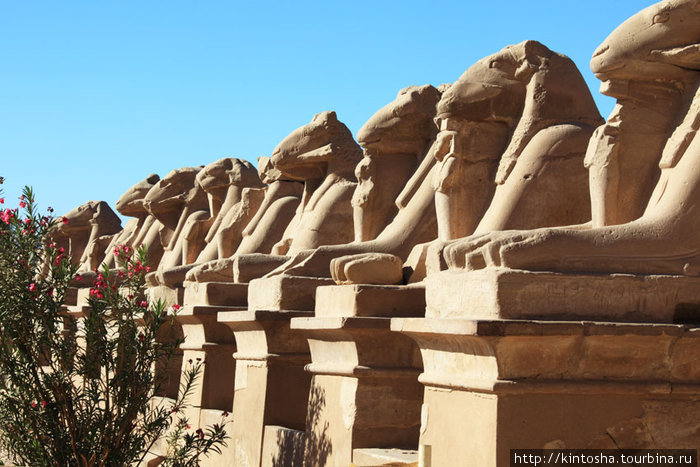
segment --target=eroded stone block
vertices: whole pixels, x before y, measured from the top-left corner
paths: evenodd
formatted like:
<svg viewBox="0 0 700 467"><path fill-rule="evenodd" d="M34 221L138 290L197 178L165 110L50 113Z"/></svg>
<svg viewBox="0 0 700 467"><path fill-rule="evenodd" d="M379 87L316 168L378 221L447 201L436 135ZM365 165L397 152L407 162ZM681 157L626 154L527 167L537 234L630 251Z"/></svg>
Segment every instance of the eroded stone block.
<svg viewBox="0 0 700 467"><path fill-rule="evenodd" d="M184 284L184 305L202 305L225 306L243 306L247 305L248 284L235 283L229 282L202 282L186 281Z"/></svg>
<svg viewBox="0 0 700 467"><path fill-rule="evenodd" d="M342 285L338 286L324 286L316 288L316 304L315 313L317 317L346 316L370 316L381 317L404 316L423 316L425 309L425 289L420 286L387 286L365 285Z"/></svg>
<svg viewBox="0 0 700 467"><path fill-rule="evenodd" d="M672 323L697 321L700 316L700 277L623 275L618 274L602 275L567 274L548 272L532 272L499 268L489 268L475 271L444 271L428 277L426 288L427 317L445 318L498 319L596 320L600 321Z"/></svg>
<svg viewBox="0 0 700 467"><path fill-rule="evenodd" d="M331 278L317 278L286 276L273 276L273 277L251 280L248 291L248 304L250 310L313 310L315 306L315 291L318 286L335 284Z"/></svg>

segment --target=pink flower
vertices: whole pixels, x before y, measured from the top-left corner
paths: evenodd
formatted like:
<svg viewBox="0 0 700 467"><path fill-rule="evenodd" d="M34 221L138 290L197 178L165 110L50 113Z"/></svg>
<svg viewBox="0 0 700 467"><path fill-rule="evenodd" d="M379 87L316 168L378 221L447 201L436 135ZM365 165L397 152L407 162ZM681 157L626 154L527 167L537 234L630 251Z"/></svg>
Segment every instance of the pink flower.
<svg viewBox="0 0 700 467"><path fill-rule="evenodd" d="M75 277L76 280L78 281L82 281L82 276L79 274L78 273Z"/></svg>
<svg viewBox="0 0 700 467"><path fill-rule="evenodd" d="M37 402L36 401L32 401L31 403L31 407L34 408L38 407L37 406Z"/></svg>
<svg viewBox="0 0 700 467"><path fill-rule="evenodd" d="M173 305L173 309L176 311L177 311L182 307L178 304L174 304L176 305Z"/></svg>
<svg viewBox="0 0 700 467"><path fill-rule="evenodd" d="M5 209L5 211L0 215L0 219L6 224L9 224L14 215L13 211L9 209Z"/></svg>
<svg viewBox="0 0 700 467"><path fill-rule="evenodd" d="M41 403L42 407L46 408L45 407L47 406L47 402L44 400L42 400Z"/></svg>
<svg viewBox="0 0 700 467"><path fill-rule="evenodd" d="M4 198L0 198L0 204L4 204Z"/></svg>
<svg viewBox="0 0 700 467"><path fill-rule="evenodd" d="M30 292L34 292L36 288L35 284L33 283L32 282L29 286L29 290Z"/></svg>
<svg viewBox="0 0 700 467"><path fill-rule="evenodd" d="M67 217L63 217L62 219L62 223L65 224L66 224L70 221L69 220Z"/></svg>
<svg viewBox="0 0 700 467"><path fill-rule="evenodd" d="M31 223L31 219L27 218L22 222L27 225Z"/></svg>
<svg viewBox="0 0 700 467"><path fill-rule="evenodd" d="M27 206L26 202L22 201L20 201L19 206L21 208L25 208Z"/></svg>
<svg viewBox="0 0 700 467"><path fill-rule="evenodd" d="M141 301L139 305L139 306L143 308L147 308L148 307L148 303L145 301Z"/></svg>

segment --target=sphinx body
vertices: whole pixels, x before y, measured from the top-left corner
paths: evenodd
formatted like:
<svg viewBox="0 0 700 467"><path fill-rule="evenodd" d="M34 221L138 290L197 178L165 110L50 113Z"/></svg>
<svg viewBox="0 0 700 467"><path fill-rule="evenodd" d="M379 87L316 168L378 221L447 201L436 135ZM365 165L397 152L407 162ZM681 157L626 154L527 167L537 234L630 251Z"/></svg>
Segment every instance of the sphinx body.
<svg viewBox="0 0 700 467"><path fill-rule="evenodd" d="M242 198L258 196L263 192L263 198L255 213L243 230L241 240L233 254L227 255L225 251L220 252L220 259L212 260L195 267L187 273L185 280L199 282L231 282L233 278L233 262L238 255L255 254L270 254L274 245L281 239L287 226L294 216L300 201L303 188L303 184L297 181L286 178L272 165L269 157L261 157L258 161L258 174L266 188L244 188Z"/></svg>
<svg viewBox="0 0 700 467"><path fill-rule="evenodd" d="M303 196L295 217L290 223L281 241L273 247L272 254L292 255L304 249L311 249L326 244L346 243L351 237L352 216L350 202L356 183L354 168L361 156L361 149L355 141L347 127L338 120L335 112L323 112L315 116L310 123L294 131L277 146L271 156L271 164L286 177L304 182Z"/></svg>
<svg viewBox="0 0 700 467"><path fill-rule="evenodd" d="M583 79L571 60L534 41L527 41L480 60L466 71L459 80L445 91L437 105L438 134L416 174L421 182L406 207L374 241L353 244L338 248L322 248L302 259L289 269L298 273L323 274L323 270L332 260L330 272L337 282L364 282L362 274L353 276L353 263L367 270L360 253L389 253L407 261L406 271L412 275L411 281L423 279L432 257L433 268L442 268L439 251L445 244L479 231L560 224L564 222L582 223L589 219L587 183L583 160L588 140L594 129L602 121ZM416 211L424 213L433 210L438 230L428 237L407 239L407 232L415 231ZM378 257L379 262L396 262L390 257ZM557 192L565 188L570 196L562 198Z"/></svg>
<svg viewBox="0 0 700 467"><path fill-rule="evenodd" d="M114 234L100 236L89 244L85 259L78 272L82 275L84 283L91 283L94 275L94 271L105 265L113 270L119 268L114 253L115 246L124 245L135 249L142 246L146 249L149 262L157 263L160 259L162 252L159 242L156 242L158 228L156 219L145 210L144 203L145 197L150 189L158 182L159 178L157 174L151 174L145 179L139 182L127 190L119 199L116 204L116 210L122 215L132 217L127 223L122 230Z"/></svg>
<svg viewBox="0 0 700 467"><path fill-rule="evenodd" d="M207 199L205 193L195 180L196 175L201 171L201 167L187 167L171 171L151 188L145 198L144 204L149 213L155 217L159 224L158 236L163 252L160 260L154 268L160 271L164 271L185 264L192 263L203 247L203 238L199 241L199 250L190 244L186 250L184 243L188 241L182 233L186 224L195 220L204 220L210 217L207 208ZM160 281L155 271L146 276L147 283L151 286L159 285Z"/></svg>
<svg viewBox="0 0 700 467"><path fill-rule="evenodd" d="M263 187L255 169L248 161L231 158L224 158L206 166L197 176L197 182L208 195L211 217L204 221L193 223L188 231L187 235L192 238L197 238L203 236L206 246L197 257L196 263L201 263L228 256L239 246L242 236L242 230L255 212L259 203L258 197L244 194L250 193L252 189L259 189Z"/></svg>
<svg viewBox="0 0 700 467"><path fill-rule="evenodd" d="M473 269L489 266L499 266L522 269L580 272L612 272L650 274L697 274L700 269L698 258L700 245L695 234L700 226L693 212L698 201L698 162L700 143L696 135L700 103L697 91L700 66L700 2L690 0L661 2L638 13L616 29L595 52L591 64L593 71L603 81L602 92L618 98L618 102L606 124L598 129L589 144L586 159L589 170L593 221L590 228L560 228L486 234L470 238L460 244L446 247L444 255L449 267Z"/></svg>
<svg viewBox="0 0 700 467"><path fill-rule="evenodd" d="M182 264L158 271L150 281L170 286L180 286L190 270L196 266L230 256L241 242L243 229L257 211L261 201L259 188L263 187L255 169L248 161L232 158L223 158L204 167L196 176L195 183L207 196L209 217L199 214L188 218L182 230Z"/></svg>
<svg viewBox="0 0 700 467"><path fill-rule="evenodd" d="M358 133L358 141L363 148L364 157L354 170L359 183L354 192L352 200L354 221L355 242L369 241L377 237L405 204L408 195L399 196L425 155L437 132L432 120L435 115L435 107L442 93L430 85L410 86L399 91L396 99L376 112L363 126Z"/></svg>
<svg viewBox="0 0 700 467"><path fill-rule="evenodd" d="M57 224L51 233L51 238L59 247L63 247L73 263L83 265L88 259L90 251L89 245L104 236L113 235L121 230L121 221L105 201L90 201L79 206L62 216L67 221Z"/></svg>
<svg viewBox="0 0 700 467"><path fill-rule="evenodd" d="M399 91L397 98L376 112L359 131L358 138L364 149L364 157L354 169L359 182L352 196L354 242L334 245L324 245L312 250L301 251L272 273L289 275L319 277L330 277L329 267L332 259L346 255L368 253L386 253L405 257L413 244L428 241L436 237L436 218L429 176L434 166L435 159L429 151L437 131L433 122L437 102L446 86L437 89L429 85L408 87Z"/></svg>
<svg viewBox="0 0 700 467"><path fill-rule="evenodd" d="M287 179L303 182L302 197L293 219L286 228L280 241L273 246L271 254L264 257L257 255L237 255L234 268L235 282L246 281L269 272L299 251L318 248L322 245L342 244L351 241L353 236L351 198L357 183L353 169L362 157L362 151L345 125L337 119L335 112L323 112L315 116L310 123L294 131L277 146L270 158L271 165Z"/></svg>
<svg viewBox="0 0 700 467"><path fill-rule="evenodd" d="M578 208L582 202L589 203L582 160L591 132L602 120L582 77L571 60L534 41L527 41L507 48L481 60L468 69L443 97L438 108L438 117L441 128L438 136L436 156L440 161L440 167L434 178L440 240L449 241L479 232L526 226L559 225L563 221L586 222L590 216L588 210ZM565 190L568 196L559 196Z"/></svg>

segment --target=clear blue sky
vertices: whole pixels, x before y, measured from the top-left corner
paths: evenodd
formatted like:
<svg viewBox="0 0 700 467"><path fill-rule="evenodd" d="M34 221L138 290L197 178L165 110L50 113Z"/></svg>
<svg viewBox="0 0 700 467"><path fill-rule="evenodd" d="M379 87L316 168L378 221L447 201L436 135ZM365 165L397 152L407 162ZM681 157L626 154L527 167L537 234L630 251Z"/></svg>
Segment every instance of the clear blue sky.
<svg viewBox="0 0 700 467"><path fill-rule="evenodd" d="M282 138L321 111L334 109L354 134L375 111L394 98L400 88L414 84L454 82L473 62L508 45L532 38L573 59L585 76L604 117L610 112L614 101L598 93L599 83L589 71L589 58L597 46L621 21L654 2L649 0L415 1L253 1L109 0L62 1L0 0L0 175L6 178L4 189L7 202L14 206L22 185L33 185L42 206L52 205L59 214L93 198L113 204L128 187L153 172L162 175L177 167L205 164L227 155L255 160L258 156L268 155Z"/></svg>

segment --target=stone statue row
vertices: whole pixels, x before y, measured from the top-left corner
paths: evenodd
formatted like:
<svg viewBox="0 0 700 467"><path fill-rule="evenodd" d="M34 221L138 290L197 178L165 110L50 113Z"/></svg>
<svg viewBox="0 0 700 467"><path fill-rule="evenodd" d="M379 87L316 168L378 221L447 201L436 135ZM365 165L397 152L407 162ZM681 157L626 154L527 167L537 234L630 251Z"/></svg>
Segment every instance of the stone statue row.
<svg viewBox="0 0 700 467"><path fill-rule="evenodd" d="M408 86L367 121L355 138L334 112L323 112L285 138L268 157L259 157L257 171L248 161L225 157L206 166L180 168L162 177L151 175L128 190L115 205L120 214L132 218L124 227L106 202L89 202L69 212L53 234L80 267L75 312L79 312L100 264L115 268L114 246L145 246L152 271L146 277L151 297L184 305L178 316L184 338L182 359L207 359L201 388L190 403L200 423L222 410L232 411L231 445L222 465L283 465L284 455L302 456L313 465L359 465L365 448L416 449L439 465L509 465L508 449L525 446L635 448L697 446L700 283L700 218L695 212L700 193L700 0L665 0L638 13L618 27L595 52L590 66L602 83L601 92L618 100L607 121L602 120L584 80L572 60L533 40L510 46L473 64L453 84Z"/></svg>
<svg viewBox="0 0 700 467"><path fill-rule="evenodd" d="M333 111L321 113L283 140L269 157L260 158L257 171L246 161L227 157L205 166L177 169L160 179L154 174L129 189L116 204L120 214L134 218L121 230L117 218L105 203L88 203L66 214L70 221L60 227L60 233L70 239L70 254L81 266L84 282L90 278L89 272L102 263L115 267L112 251L116 244L145 245L155 272L148 277L149 285L179 286L185 281L235 281L233 271L247 279L263 274L284 274L333 278L340 283L398 283L423 279L430 245L441 247L470 235L499 230L582 224L590 218L586 172L583 161L590 136L602 121L581 75L571 60L532 40L507 48L474 64L454 85L409 87L400 91L396 99L377 112L358 132L359 145ZM437 257L428 267L440 268L443 261Z"/></svg>
<svg viewBox="0 0 700 467"><path fill-rule="evenodd" d="M86 273L102 263L115 266L111 251L116 243L145 246L157 271L149 277L149 284L181 285L183 281L234 281L234 262L245 279L268 273L334 278L339 283L420 281L428 271L449 268L476 269L492 265L534 270L687 274L698 274L698 231L692 212L698 199L695 161L700 143L694 136L700 123L698 115L698 21L695 2L685 0L648 19L650 13L637 15L618 28L595 53L590 66L603 83L602 92L618 100L607 122L602 121L584 80L571 60L532 40L508 47L475 63L453 85L409 87L400 91L396 99L373 115L358 133L359 145L333 111L321 113L283 140L269 157L260 158L257 171L246 161L227 157L205 166L177 169L160 179L154 174L129 189L116 204L119 213L134 218L121 230L118 220L105 203L90 202L66 214L71 221L59 230L70 241L70 253Z"/></svg>

